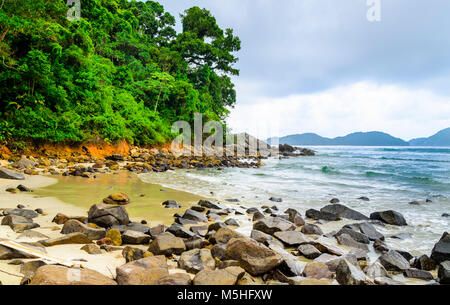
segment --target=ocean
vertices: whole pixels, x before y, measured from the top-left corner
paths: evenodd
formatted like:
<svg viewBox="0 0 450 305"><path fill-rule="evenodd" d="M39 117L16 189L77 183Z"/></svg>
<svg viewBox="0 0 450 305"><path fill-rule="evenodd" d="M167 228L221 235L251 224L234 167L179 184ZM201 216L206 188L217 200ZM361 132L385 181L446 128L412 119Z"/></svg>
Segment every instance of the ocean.
<svg viewBox="0 0 450 305"><path fill-rule="evenodd" d="M168 187L214 198L225 203L225 199L239 199L239 204L247 206L277 205L281 210L290 207L297 209L303 216L306 210L312 208L319 209L328 204L331 198L339 198L341 203L368 216L374 211L395 210L403 214L409 225L405 227L386 226L385 228L377 227L385 236L398 235L403 238L387 238L387 242L390 246L418 254L430 254L432 248L444 231L449 231L450 217L442 217L443 213L450 213L450 148L410 147L308 147L318 152L314 157L294 157L278 160L274 158L264 160L264 167L252 169L226 168L220 171L216 169L198 170L178 170L161 174L155 173L143 174L139 176L144 182L157 183ZM281 197L283 201L279 203L270 202L269 197ZM370 201L359 200L361 196L369 197ZM412 201L419 201L418 205L408 204ZM338 224L329 230L339 228L343 224Z"/></svg>

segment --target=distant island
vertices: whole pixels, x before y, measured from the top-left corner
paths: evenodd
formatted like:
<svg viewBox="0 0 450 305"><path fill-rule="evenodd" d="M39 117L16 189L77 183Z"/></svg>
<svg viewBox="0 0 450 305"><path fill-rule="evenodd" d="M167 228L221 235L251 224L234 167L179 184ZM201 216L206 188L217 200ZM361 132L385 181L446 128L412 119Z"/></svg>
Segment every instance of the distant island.
<svg viewBox="0 0 450 305"><path fill-rule="evenodd" d="M329 138L323 137L314 133L295 134L279 138L276 137L267 139L268 144L274 143L277 138L280 144L311 146L450 146L450 127L439 132L434 135L427 138L418 138L407 141L392 136L386 133L377 131L367 132L360 132L352 133L348 135L334 138Z"/></svg>

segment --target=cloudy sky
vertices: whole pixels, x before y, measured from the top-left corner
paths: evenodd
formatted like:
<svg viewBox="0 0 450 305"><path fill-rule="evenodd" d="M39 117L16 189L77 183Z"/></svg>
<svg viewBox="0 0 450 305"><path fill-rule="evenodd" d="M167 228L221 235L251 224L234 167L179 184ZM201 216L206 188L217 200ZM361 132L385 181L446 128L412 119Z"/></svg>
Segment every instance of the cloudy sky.
<svg viewBox="0 0 450 305"><path fill-rule="evenodd" d="M262 138L270 136L309 132L314 132L324 136L333 137L357 131L383 131L408 140L414 137L430 136L439 130L450 126L450 17L450 1L440 0L380 0L381 13L379 22L368 22L367 13L370 7L363 0L159 0L171 14L177 16L186 9L195 5L209 9L216 18L222 28L232 28L242 41L242 50L238 53L240 74L235 80L238 101L227 122L235 132L248 131Z"/></svg>

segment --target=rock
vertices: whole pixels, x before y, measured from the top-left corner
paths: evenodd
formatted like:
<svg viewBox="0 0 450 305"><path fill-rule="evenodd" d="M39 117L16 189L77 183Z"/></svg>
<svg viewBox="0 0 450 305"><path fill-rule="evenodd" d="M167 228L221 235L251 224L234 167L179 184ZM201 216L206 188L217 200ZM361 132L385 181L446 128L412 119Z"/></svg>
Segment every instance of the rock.
<svg viewBox="0 0 450 305"><path fill-rule="evenodd" d="M186 210L186 211L182 217L183 219L190 220L196 222L203 222L207 223L208 221L207 217L204 215L196 211L190 209Z"/></svg>
<svg viewBox="0 0 450 305"><path fill-rule="evenodd" d="M126 231L134 231L149 235L150 228L149 227L136 222L130 222L129 224L125 225L116 225L111 227L111 229L118 229L121 234L125 232Z"/></svg>
<svg viewBox="0 0 450 305"><path fill-rule="evenodd" d="M402 272L410 268L410 265L408 261L400 254L396 251L395 250L391 250L386 253L382 255L378 258L378 262L379 262L384 266L386 270L391 271L400 271Z"/></svg>
<svg viewBox="0 0 450 305"><path fill-rule="evenodd" d="M431 259L432 259L439 264L439 263L450 260L450 234L446 232L442 235L442 236L440 240L434 245L433 250L432 248Z"/></svg>
<svg viewBox="0 0 450 305"><path fill-rule="evenodd" d="M215 244L211 249L211 255L216 259L220 260L224 260L225 258L226 244Z"/></svg>
<svg viewBox="0 0 450 305"><path fill-rule="evenodd" d="M419 269L428 271L435 270L436 268L436 262L432 259L427 256L427 255L423 255L418 258L417 258L415 262L415 266Z"/></svg>
<svg viewBox="0 0 450 305"><path fill-rule="evenodd" d="M122 244L122 239L120 231L116 229L110 229L106 234L106 236L105 237L110 239L112 241L113 245L117 246L121 246Z"/></svg>
<svg viewBox="0 0 450 305"><path fill-rule="evenodd" d="M174 236L174 235L168 232L165 232L153 238L155 239L150 243L148 251L156 255L164 255L169 256L173 254L177 254L178 255L185 251L186 249L185 245L182 239Z"/></svg>
<svg viewBox="0 0 450 305"><path fill-rule="evenodd" d="M17 189L21 191L22 192L32 192L32 190L25 186L21 184L17 186Z"/></svg>
<svg viewBox="0 0 450 305"><path fill-rule="evenodd" d="M282 263L282 259L281 256L272 250L262 245L260 245L247 238L233 238L227 243L226 247L225 256L229 259L236 260L240 262L242 268L254 276L265 273L273 269Z"/></svg>
<svg viewBox="0 0 450 305"><path fill-rule="evenodd" d="M296 226L292 223L282 218L278 217L268 217L257 222L253 225L253 229L261 231L267 234L272 235L276 232L281 231L290 231L295 230Z"/></svg>
<svg viewBox="0 0 450 305"><path fill-rule="evenodd" d="M370 215L370 219L382 221L384 223L392 225L402 226L406 226L408 224L407 223L402 214L392 210L388 210L388 211L379 212L375 212Z"/></svg>
<svg viewBox="0 0 450 305"><path fill-rule="evenodd" d="M359 243L366 244L370 244L370 242L369 238L365 235L361 233L346 227L344 227L338 231L335 235L336 238L341 235L346 234L350 236L353 240Z"/></svg>
<svg viewBox="0 0 450 305"><path fill-rule="evenodd" d="M346 260L349 263L355 266L359 267L357 257L351 254L345 254L343 255L338 257L334 256L329 257L323 260L323 261L328 267L331 272L335 272L337 268L337 267L342 260Z"/></svg>
<svg viewBox="0 0 450 305"><path fill-rule="evenodd" d="M333 205L328 205L322 208L320 211L324 213L328 213L333 214L341 218L356 220L368 220L369 218L361 213L345 206L340 204L331 204Z"/></svg>
<svg viewBox="0 0 450 305"><path fill-rule="evenodd" d="M361 197L359 197L358 200L366 201L370 201L371 200L367 197L363 196Z"/></svg>
<svg viewBox="0 0 450 305"><path fill-rule="evenodd" d="M133 261L140 260L140 259L153 256L153 254L147 251L142 250L142 249L130 247L131 246L126 246L122 251L122 255L125 259L127 263Z"/></svg>
<svg viewBox="0 0 450 305"><path fill-rule="evenodd" d="M193 210L201 213L206 211L206 208L204 207L193 205L195 206L190 207L192 208L189 208Z"/></svg>
<svg viewBox="0 0 450 305"><path fill-rule="evenodd" d="M341 260L339 264L336 269L336 279L340 285L364 285L370 282L364 273L358 268L345 260Z"/></svg>
<svg viewBox="0 0 450 305"><path fill-rule="evenodd" d="M298 211L294 209L290 208L284 211L284 213L288 215L288 220L293 223L297 226L301 226L305 225L305 222Z"/></svg>
<svg viewBox="0 0 450 305"><path fill-rule="evenodd" d="M371 224L367 222L362 222L364 223L361 223L349 225L344 226L344 228L349 228L360 232L369 238L369 240L373 241L378 239L383 240L385 239L384 235L377 231L375 227Z"/></svg>
<svg viewBox="0 0 450 305"><path fill-rule="evenodd" d="M78 232L82 233L92 240L98 240L103 238L107 235L105 229L98 229L84 224L77 220L73 219L70 220L66 221L61 231L61 234L68 234Z"/></svg>
<svg viewBox="0 0 450 305"><path fill-rule="evenodd" d="M23 281L25 282L29 282L29 281L35 274L38 268L39 268L48 264L47 263L43 261L39 260L36 260L32 261L25 262L21 265L20 272L27 278Z"/></svg>
<svg viewBox="0 0 450 305"><path fill-rule="evenodd" d="M109 238L105 238L107 237L103 238L97 241L96 244L100 246L104 246L109 245L107 246L115 247L111 245L113 245L113 244L112 240ZM100 248L104 249L102 247ZM118 246L117 248L119 248Z"/></svg>
<svg viewBox="0 0 450 305"><path fill-rule="evenodd" d="M228 228L228 227L225 223L221 222L217 222L210 224L207 229L209 233L211 231L216 231L216 232L221 228Z"/></svg>
<svg viewBox="0 0 450 305"><path fill-rule="evenodd" d="M368 251L369 249L368 245L354 240L351 236L345 233L344 234L338 235L336 237L337 240L340 245L348 246L349 247L361 249L366 250Z"/></svg>
<svg viewBox="0 0 450 305"><path fill-rule="evenodd" d="M412 238L412 235L408 233L398 233L398 234L387 236L389 238L395 239L399 239L403 240Z"/></svg>
<svg viewBox="0 0 450 305"><path fill-rule="evenodd" d="M442 284L450 284L450 261L445 261L440 263L438 269L438 273L439 283Z"/></svg>
<svg viewBox="0 0 450 305"><path fill-rule="evenodd" d="M319 226L312 224L307 223L307 224L304 225L301 230L302 233L310 235L323 235L323 231L321 230Z"/></svg>
<svg viewBox="0 0 450 305"><path fill-rule="evenodd" d="M178 264L179 268L186 270L188 272L196 274L200 271L205 269L210 270L214 270L216 265L214 258L213 258L209 249L192 249L194 250L187 251L182 253L180 259L178 260Z"/></svg>
<svg viewBox="0 0 450 305"><path fill-rule="evenodd" d="M369 251L357 248L350 251L349 254L354 255L357 259L359 261L369 261L368 255Z"/></svg>
<svg viewBox="0 0 450 305"><path fill-rule="evenodd" d="M0 178L4 179L19 180L25 180L25 176L22 173L4 168L0 168Z"/></svg>
<svg viewBox="0 0 450 305"><path fill-rule="evenodd" d="M185 237L184 242L186 249L186 250L199 249L206 247L210 244L208 241L198 236L192 236L194 237L186 238Z"/></svg>
<svg viewBox="0 0 450 305"><path fill-rule="evenodd" d="M389 274L383 266L379 262L375 262L365 268L365 270L364 270L367 276L373 279L380 277L385 277L390 278L390 276Z"/></svg>
<svg viewBox="0 0 450 305"><path fill-rule="evenodd" d="M16 188L8 188L4 191L15 194L17 194L21 192Z"/></svg>
<svg viewBox="0 0 450 305"><path fill-rule="evenodd" d="M208 227L206 226L191 226L189 229L190 231L199 236L204 237L208 231Z"/></svg>
<svg viewBox="0 0 450 305"><path fill-rule="evenodd" d="M61 237L52 238L40 241L39 241L43 246L48 247L57 245L70 244L87 244L92 242L92 240L82 233L76 232L77 233L72 233L65 235Z"/></svg>
<svg viewBox="0 0 450 305"><path fill-rule="evenodd" d="M114 206L102 204L96 204L90 207L88 214L88 221L96 224L101 227L107 228L111 227L115 225L126 225L130 222L128 214L126 210L123 206Z"/></svg>
<svg viewBox="0 0 450 305"><path fill-rule="evenodd" d="M192 237L196 235L192 232L186 229L182 226L178 224L173 224L166 230L171 233L177 237L184 238L190 238Z"/></svg>
<svg viewBox="0 0 450 305"><path fill-rule="evenodd" d="M216 232L215 232L213 236L209 239L211 243L215 244L218 243L226 243L233 238L241 238L245 237L241 234L233 230L226 227L227 228L221 228Z"/></svg>
<svg viewBox="0 0 450 305"><path fill-rule="evenodd" d="M446 213L444 213L440 216L443 217L450 217L450 214Z"/></svg>
<svg viewBox="0 0 450 305"><path fill-rule="evenodd" d="M247 208L246 213L252 215L256 213L256 212L260 212L260 210L258 208L254 207L248 209Z"/></svg>
<svg viewBox="0 0 450 305"><path fill-rule="evenodd" d="M134 245L141 244L148 244L150 240L150 236L146 234L137 231L127 230L121 236L123 245L124 244L136 244Z"/></svg>
<svg viewBox="0 0 450 305"><path fill-rule="evenodd" d="M204 207L210 209L215 209L220 210L225 209L225 207L218 203L208 200L200 200L198 203L199 206Z"/></svg>
<svg viewBox="0 0 450 305"><path fill-rule="evenodd" d="M165 232L168 228L167 226L163 225L159 225L154 227L153 227L149 229L149 233L151 237L154 237L160 234Z"/></svg>
<svg viewBox="0 0 450 305"><path fill-rule="evenodd" d="M331 204L336 204L340 202L341 201L337 198L332 198L330 201Z"/></svg>
<svg viewBox="0 0 450 305"><path fill-rule="evenodd" d="M282 198L272 197L270 197L269 200L275 202L282 202Z"/></svg>
<svg viewBox="0 0 450 305"><path fill-rule="evenodd" d="M10 215L3 217L1 224L2 225L6 225L10 227L14 232L19 233L35 228L40 227L40 225L36 223L35 223L30 219L25 217L13 215Z"/></svg>
<svg viewBox="0 0 450 305"><path fill-rule="evenodd" d="M230 226L238 227L240 226L238 221L232 218L230 218L226 220L225 223L226 224Z"/></svg>
<svg viewBox="0 0 450 305"><path fill-rule="evenodd" d="M178 209L182 207L178 204L178 202L174 200L168 200L162 203L162 205L166 207L164 208L173 209Z"/></svg>
<svg viewBox="0 0 450 305"><path fill-rule="evenodd" d="M124 161L124 156L120 154L115 154L105 157L105 160L118 161Z"/></svg>
<svg viewBox="0 0 450 305"><path fill-rule="evenodd" d="M80 248L80 250L82 250L88 253L93 255L102 254L101 250L100 249L97 245L93 244L87 244Z"/></svg>
<svg viewBox="0 0 450 305"><path fill-rule="evenodd" d="M312 245L315 247L322 253L328 253L334 255L340 256L344 254L343 250L335 246L319 241L315 240L317 241L312 241L308 243Z"/></svg>
<svg viewBox="0 0 450 305"><path fill-rule="evenodd" d="M112 194L111 194L107 197L103 199L103 203L113 205L126 205L130 203L130 199L128 195L120 192Z"/></svg>
<svg viewBox="0 0 450 305"><path fill-rule="evenodd" d="M321 253L317 248L312 245L308 244L303 244L305 245L300 245L298 248L299 253L305 257L309 259L314 259L320 256L321 254Z"/></svg>
<svg viewBox="0 0 450 305"><path fill-rule="evenodd" d="M41 267L35 272L35 276L31 279L30 285L116 285L117 283L113 280L96 271L90 269L84 268L68 268L63 266L55 265L46 265Z"/></svg>
<svg viewBox="0 0 450 305"><path fill-rule="evenodd" d="M208 270L205 269L197 273L193 281L193 285L234 285L244 276L245 272L242 268L238 267L228 267L224 269Z"/></svg>
<svg viewBox="0 0 450 305"><path fill-rule="evenodd" d="M305 277L319 279L325 278L330 279L334 276L333 275L329 270L328 266L325 264L321 262L311 262L306 265L304 269L303 274Z"/></svg>
<svg viewBox="0 0 450 305"><path fill-rule="evenodd" d="M258 211L257 212L253 214L253 216L252 221L254 222L265 218L264 214Z"/></svg>
<svg viewBox="0 0 450 305"><path fill-rule="evenodd" d="M263 232L257 230L253 230L251 231L251 235L250 237L256 241L267 245L268 242L274 239L273 238L273 237Z"/></svg>
<svg viewBox="0 0 450 305"><path fill-rule="evenodd" d="M286 245L292 247L298 246L310 242L311 240L298 231L279 231L274 233L274 236L284 243Z"/></svg>
<svg viewBox="0 0 450 305"><path fill-rule="evenodd" d="M374 241L373 246L375 251L381 253L385 253L389 251L390 249L384 242L378 239Z"/></svg>
<svg viewBox="0 0 450 305"><path fill-rule="evenodd" d="M30 219L38 217L39 215L38 213L32 210L24 209L7 209L9 210L5 210L4 213L6 215L14 215L28 218Z"/></svg>
<svg viewBox="0 0 450 305"><path fill-rule="evenodd" d="M119 285L153 285L157 284L160 279L165 277L169 275L168 268L166 260L164 256L155 256L153 257L148 257L133 261L121 266L116 268L116 273L117 275L116 280Z"/></svg>
<svg viewBox="0 0 450 305"><path fill-rule="evenodd" d="M192 281L191 282L191 278L188 274L182 273L177 273L173 274L170 274L166 276L164 276L158 280L157 285L162 285L166 286L171 285L179 286L190 285Z"/></svg>
<svg viewBox="0 0 450 305"><path fill-rule="evenodd" d="M404 276L410 278L415 278L428 281L431 280L433 280L433 277L431 273L427 271L413 268L411 268L403 271Z"/></svg>
<svg viewBox="0 0 450 305"><path fill-rule="evenodd" d="M341 220L341 218L334 214L326 212L318 211L314 209L310 209L305 212L306 217L317 220L321 220L334 221Z"/></svg>
<svg viewBox="0 0 450 305"><path fill-rule="evenodd" d="M34 210L35 212L42 215L44 213L43 210L44 209L38 208Z"/></svg>
<svg viewBox="0 0 450 305"><path fill-rule="evenodd" d="M409 262L415 257L409 253L410 252L399 250L395 250L401 255Z"/></svg>

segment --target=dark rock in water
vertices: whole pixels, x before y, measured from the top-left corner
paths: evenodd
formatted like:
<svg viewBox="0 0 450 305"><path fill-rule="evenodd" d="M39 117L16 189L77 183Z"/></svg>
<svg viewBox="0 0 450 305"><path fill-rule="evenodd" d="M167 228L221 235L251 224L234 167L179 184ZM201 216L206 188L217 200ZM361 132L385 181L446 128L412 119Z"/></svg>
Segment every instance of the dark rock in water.
<svg viewBox="0 0 450 305"><path fill-rule="evenodd" d="M39 214L43 214L44 213L42 209L41 208L37 208L36 210L35 208L35 212Z"/></svg>
<svg viewBox="0 0 450 305"><path fill-rule="evenodd" d="M426 203L432 203L433 201L432 200L427 198L426 201Z"/></svg>
<svg viewBox="0 0 450 305"><path fill-rule="evenodd" d="M423 256L418 257L414 263L415 267L422 270L431 271L436 269L436 262L424 254Z"/></svg>
<svg viewBox="0 0 450 305"><path fill-rule="evenodd" d="M297 151L295 150L297 149L292 146L288 144L279 144L279 152L282 153L294 153L292 152Z"/></svg>
<svg viewBox="0 0 450 305"><path fill-rule="evenodd" d="M391 225L404 226L408 225L402 214L392 210L388 210L388 211L379 212L375 212L370 215L370 219L377 220L378 220Z"/></svg>
<svg viewBox="0 0 450 305"><path fill-rule="evenodd" d="M296 228L294 224L282 218L278 217L269 217L255 223L253 226L253 229L261 231L267 234L272 235L276 232L281 231L291 231L296 229L294 228Z"/></svg>
<svg viewBox="0 0 450 305"><path fill-rule="evenodd" d="M442 214L442 217L450 217L450 214L446 213Z"/></svg>
<svg viewBox="0 0 450 305"><path fill-rule="evenodd" d="M238 199L232 198L230 199L225 199L225 201L233 203L237 203L241 201Z"/></svg>
<svg viewBox="0 0 450 305"><path fill-rule="evenodd" d="M240 226L237 220L233 219L234 218L230 218L226 220L225 223L226 224L230 226L238 227Z"/></svg>
<svg viewBox="0 0 450 305"><path fill-rule="evenodd" d="M308 244L303 244L305 245L300 245L298 248L299 254L309 259L314 259L318 257L322 254L317 248L312 245Z"/></svg>
<svg viewBox="0 0 450 305"><path fill-rule="evenodd" d="M343 234L347 234L354 240L359 243L368 244L370 244L370 242L369 238L365 235L357 231L344 227L342 229L338 231L335 235L335 237L337 237Z"/></svg>
<svg viewBox="0 0 450 305"><path fill-rule="evenodd" d="M22 173L4 168L0 168L0 178L4 179L19 180L25 180L25 176Z"/></svg>
<svg viewBox="0 0 450 305"><path fill-rule="evenodd" d="M330 201L330 203L335 204L340 202L341 201L337 198L332 198Z"/></svg>
<svg viewBox="0 0 450 305"><path fill-rule="evenodd" d="M340 262L336 269L336 279L340 285L366 285L369 281L365 274L357 267L348 262L348 261L344 259L340 261Z"/></svg>
<svg viewBox="0 0 450 305"><path fill-rule="evenodd" d="M403 273L405 277L412 278L420 279L425 280L433 280L433 277L431 273L430 272L418 269L411 268L409 269L405 269Z"/></svg>
<svg viewBox="0 0 450 305"><path fill-rule="evenodd" d="M206 208L213 209L219 209L217 210L226 209L221 204L208 200L200 200L198 203L198 205Z"/></svg>
<svg viewBox="0 0 450 305"><path fill-rule="evenodd" d="M363 197L359 197L358 199L364 201L370 201L370 199L368 197L362 196Z"/></svg>
<svg viewBox="0 0 450 305"><path fill-rule="evenodd" d="M397 234L388 236L388 238L396 239L400 239L403 240L412 238L412 235L408 233L401 233Z"/></svg>
<svg viewBox="0 0 450 305"><path fill-rule="evenodd" d="M386 253L382 255L378 258L378 261L387 269L385 270L394 271L400 271L402 272L410 268L410 264L409 263L401 254L394 250L391 250Z"/></svg>
<svg viewBox="0 0 450 305"><path fill-rule="evenodd" d="M272 234L286 245L292 247L297 246L310 242L310 239L303 235L301 232L297 231L279 231Z"/></svg>
<svg viewBox="0 0 450 305"><path fill-rule="evenodd" d="M178 224L173 224L166 230L169 232L176 236L176 237L187 238L193 237L195 234L192 232L186 229L182 226Z"/></svg>
<svg viewBox="0 0 450 305"><path fill-rule="evenodd" d="M445 261L439 264L438 271L439 284L450 284L450 260L446 261Z"/></svg>
<svg viewBox="0 0 450 305"><path fill-rule="evenodd" d="M199 222L203 222L207 223L208 221L207 217L204 215L200 213L190 209L187 209L182 218L185 219L194 221Z"/></svg>
<svg viewBox="0 0 450 305"><path fill-rule="evenodd" d="M96 224L101 227L107 228L111 227L115 225L125 225L130 222L128 214L126 210L123 206L114 206L103 204L96 204L92 206L88 212L88 221L92 223Z"/></svg>
<svg viewBox="0 0 450 305"><path fill-rule="evenodd" d="M282 202L282 198L274 197L270 197L269 200L275 202Z"/></svg>
<svg viewBox="0 0 450 305"><path fill-rule="evenodd" d="M17 207L19 209L23 209L26 207L24 205L20 204L18 204Z"/></svg>
<svg viewBox="0 0 450 305"><path fill-rule="evenodd" d="M361 213L340 204L334 204L323 207L320 211L330 213L342 218L357 220L368 220L369 218Z"/></svg>
<svg viewBox="0 0 450 305"><path fill-rule="evenodd" d="M322 235L323 233L319 226L312 224L307 223L307 224L304 225L301 230L302 233L310 235Z"/></svg>
<svg viewBox="0 0 450 305"><path fill-rule="evenodd" d="M264 214L258 211L258 212L255 213L254 212L253 217L252 221L254 222L265 218Z"/></svg>
<svg viewBox="0 0 450 305"><path fill-rule="evenodd" d="M310 209L306 211L306 217L317 220L321 220L334 221L341 220L341 218L334 214L326 212L319 211L314 209Z"/></svg>
<svg viewBox="0 0 450 305"><path fill-rule="evenodd" d="M178 202L174 200L168 200L162 203L162 205L166 207L164 208L174 209L178 209L182 207L178 204Z"/></svg>
<svg viewBox="0 0 450 305"><path fill-rule="evenodd" d="M435 245L432 250L431 256L431 260L432 259L438 263L439 263L450 260L450 234L446 232L445 232L441 238Z"/></svg>
<svg viewBox="0 0 450 305"><path fill-rule="evenodd" d="M32 190L25 186L21 184L17 186L17 190L18 189L23 192L32 192Z"/></svg>

